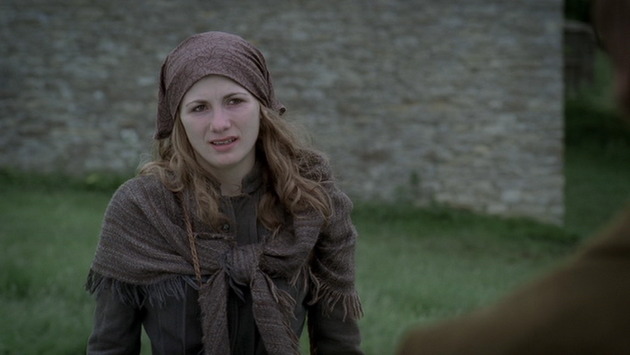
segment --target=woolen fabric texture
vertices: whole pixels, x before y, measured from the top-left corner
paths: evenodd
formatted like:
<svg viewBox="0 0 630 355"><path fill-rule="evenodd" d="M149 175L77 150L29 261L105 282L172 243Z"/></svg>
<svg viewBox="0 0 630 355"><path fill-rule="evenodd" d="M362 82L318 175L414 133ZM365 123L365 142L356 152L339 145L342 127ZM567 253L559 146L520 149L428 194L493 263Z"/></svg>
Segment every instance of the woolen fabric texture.
<svg viewBox="0 0 630 355"><path fill-rule="evenodd" d="M260 101L262 105L275 111L281 115L287 110L276 97L271 76L264 57L260 51L250 43L237 35L221 32L206 32L194 35L188 38L181 43L168 55L161 68L158 97L158 111L156 121L156 130L154 138L159 140L169 137L172 132L179 105L183 97L193 84L202 78L209 75L219 75L227 77L246 89Z"/></svg>
<svg viewBox="0 0 630 355"><path fill-rule="evenodd" d="M192 222L202 275L206 280L199 286L199 302L202 313L205 352L209 355L230 353L226 306L231 283L248 285L253 299L253 315L268 354L299 354L299 340L290 327L295 301L288 293L276 287L272 279L282 279L291 282L311 285L311 304L319 304L329 312L341 305L347 318L358 319L362 314L361 305L354 286L354 252L357 234L348 216L352 207L352 201L335 186L329 165L320 157L313 156L312 168L306 175L310 178L321 181L332 202L333 214L328 223L320 213L310 209L288 219L289 223L276 236L264 235L261 243L238 246L232 236L213 229L193 215ZM157 178L143 176L132 180L119 189L107 209L99 242L86 287L92 292L98 292L105 279L112 279L121 284L145 286L149 302L158 302L178 288L163 287L182 275L194 275L193 261L185 224L184 211L177 197L162 186ZM118 287L122 297L132 302L144 302L134 295L125 294L125 287ZM194 197L186 192L184 200L188 211L194 211ZM152 179L152 184L146 184L147 177ZM138 183L138 179L144 179L144 183Z"/></svg>

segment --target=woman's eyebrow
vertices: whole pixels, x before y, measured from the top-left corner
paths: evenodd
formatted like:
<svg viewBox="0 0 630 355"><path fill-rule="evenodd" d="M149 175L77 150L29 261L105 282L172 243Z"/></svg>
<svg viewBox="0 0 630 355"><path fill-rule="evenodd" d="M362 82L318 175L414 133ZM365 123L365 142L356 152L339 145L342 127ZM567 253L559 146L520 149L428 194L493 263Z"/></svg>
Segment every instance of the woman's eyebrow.
<svg viewBox="0 0 630 355"><path fill-rule="evenodd" d="M187 107L194 104L205 103L206 103L206 100L202 99L195 99L193 100L188 102L183 105L186 107Z"/></svg>
<svg viewBox="0 0 630 355"><path fill-rule="evenodd" d="M246 91L235 91L235 92L225 95L225 97L229 97L237 95L248 95L248 92Z"/></svg>

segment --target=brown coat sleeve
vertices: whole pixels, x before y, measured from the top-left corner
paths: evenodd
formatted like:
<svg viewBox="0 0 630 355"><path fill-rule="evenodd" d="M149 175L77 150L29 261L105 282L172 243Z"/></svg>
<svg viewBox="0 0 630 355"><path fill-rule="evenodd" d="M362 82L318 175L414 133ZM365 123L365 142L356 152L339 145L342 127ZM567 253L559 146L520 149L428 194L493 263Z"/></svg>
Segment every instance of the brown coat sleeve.
<svg viewBox="0 0 630 355"><path fill-rule="evenodd" d="M87 350L87 355L104 355L109 354L132 355L136 355L140 354L142 317L140 309L124 303L111 288L107 287L96 293L96 305L94 315L94 323L92 333L88 341Z"/></svg>

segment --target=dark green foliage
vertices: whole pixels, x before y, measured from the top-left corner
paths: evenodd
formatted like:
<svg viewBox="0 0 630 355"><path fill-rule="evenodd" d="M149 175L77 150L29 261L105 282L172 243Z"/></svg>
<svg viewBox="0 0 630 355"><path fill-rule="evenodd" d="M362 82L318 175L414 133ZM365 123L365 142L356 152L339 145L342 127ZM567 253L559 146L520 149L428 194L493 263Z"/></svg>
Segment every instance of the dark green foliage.
<svg viewBox="0 0 630 355"><path fill-rule="evenodd" d="M566 144L571 147L590 146L596 149L604 150L611 145L623 145L630 146L630 137L627 124L621 120L621 115L619 111L611 108L596 107L592 104L582 99L574 99L572 100L567 100L565 108L566 118Z"/></svg>
<svg viewBox="0 0 630 355"><path fill-rule="evenodd" d="M590 10L592 5L592 0L564 0L564 15L566 19L575 20L585 22L590 22L591 19L590 14Z"/></svg>

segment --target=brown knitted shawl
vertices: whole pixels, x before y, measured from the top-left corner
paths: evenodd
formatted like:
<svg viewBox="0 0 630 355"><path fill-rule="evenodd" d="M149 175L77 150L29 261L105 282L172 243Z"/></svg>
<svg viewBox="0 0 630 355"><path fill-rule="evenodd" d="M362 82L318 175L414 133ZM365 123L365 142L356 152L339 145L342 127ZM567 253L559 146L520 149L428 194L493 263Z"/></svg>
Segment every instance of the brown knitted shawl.
<svg viewBox="0 0 630 355"><path fill-rule="evenodd" d="M334 214L328 224L319 213L306 212L291 219L292 223L274 237L262 236L262 243L238 247L231 236L218 233L192 215L192 223L201 271L205 281L199 287L205 350L208 355L230 353L226 307L230 282L247 283L250 287L253 300L253 313L266 349L271 354L299 354L299 340L290 328L290 320L294 315L295 301L285 292L277 288L272 279L299 280L302 276L311 287L312 303L321 302L329 312L336 306L342 305L347 316L357 320L362 314L360 302L354 287L354 255L356 232L350 220L351 201L329 180L324 185L331 198ZM141 294L151 301L161 299L164 295L178 293L168 284L182 275L195 275L182 204L175 194L168 190L154 176L140 176L125 183L117 192L108 206L99 242L86 288L95 293L102 287L114 285L124 298L137 298L141 296L126 294L124 284L142 288ZM186 199L187 211L193 211L191 199ZM324 173L330 175L329 168Z"/></svg>

